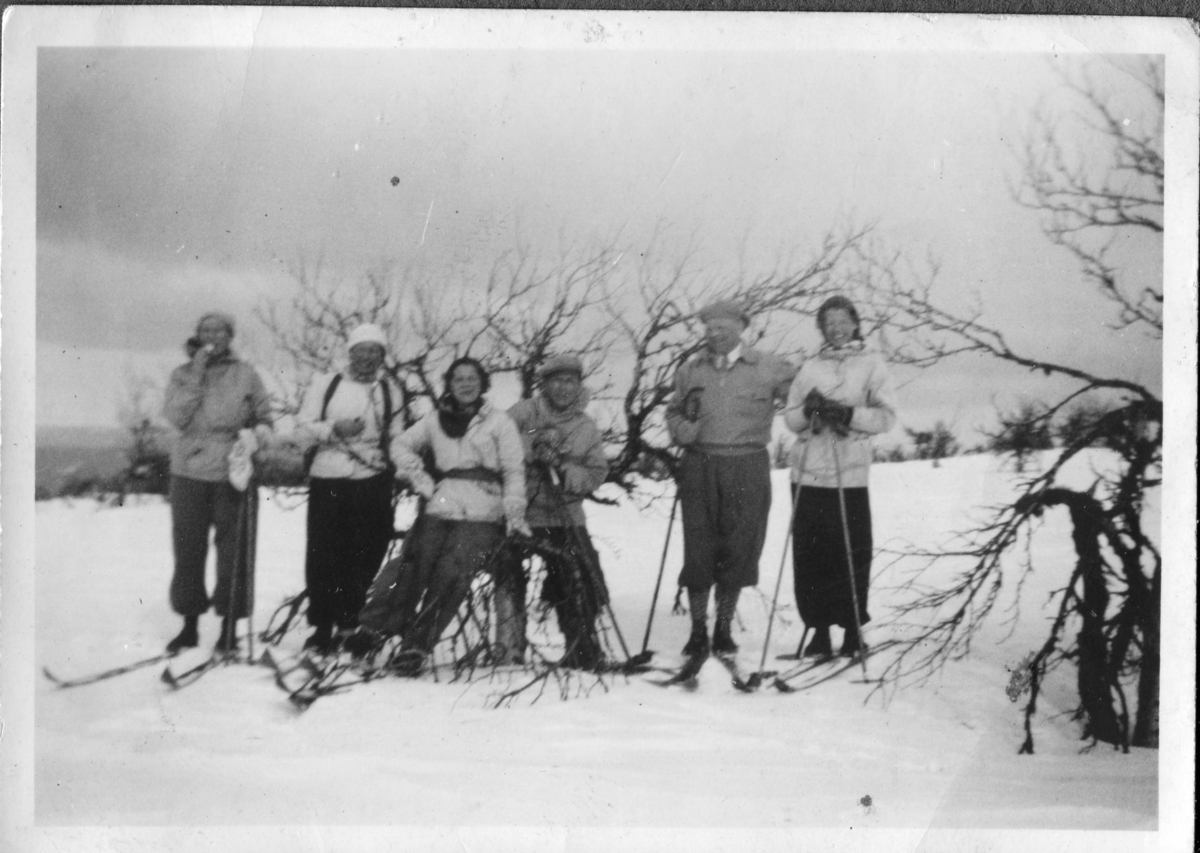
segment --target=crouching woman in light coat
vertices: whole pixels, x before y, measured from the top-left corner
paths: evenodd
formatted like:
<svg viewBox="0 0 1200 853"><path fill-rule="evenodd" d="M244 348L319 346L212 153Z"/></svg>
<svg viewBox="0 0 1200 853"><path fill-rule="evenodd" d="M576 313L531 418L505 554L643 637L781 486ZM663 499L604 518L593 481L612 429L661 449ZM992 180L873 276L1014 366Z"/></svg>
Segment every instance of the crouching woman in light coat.
<svg viewBox="0 0 1200 853"><path fill-rule="evenodd" d="M799 488L793 529L795 594L801 618L815 633L804 654L814 656L831 655L830 625L846 629L841 654L851 656L862 648L858 628L870 620L867 603L873 545L868 480L871 457L870 436L889 431L895 422L894 394L883 357L864 346L857 311L848 298L835 296L823 302L816 317L825 342L817 354L804 363L791 385L784 417L787 427L798 434L793 451L793 483ZM847 565L847 531L853 567Z"/></svg>
<svg viewBox="0 0 1200 853"><path fill-rule="evenodd" d="M403 661L410 674L418 672L461 606L477 573L485 569L507 532L531 535L525 519L526 493L523 445L514 422L482 397L489 387L488 373L477 360L465 357L456 360L444 376L446 390L434 410L392 441L392 455L398 478L407 479L426 500L425 510L410 535L415 536L408 559L413 576L404 585L411 590L400 604L403 647L410 652ZM432 461L431 470L422 461L423 455Z"/></svg>

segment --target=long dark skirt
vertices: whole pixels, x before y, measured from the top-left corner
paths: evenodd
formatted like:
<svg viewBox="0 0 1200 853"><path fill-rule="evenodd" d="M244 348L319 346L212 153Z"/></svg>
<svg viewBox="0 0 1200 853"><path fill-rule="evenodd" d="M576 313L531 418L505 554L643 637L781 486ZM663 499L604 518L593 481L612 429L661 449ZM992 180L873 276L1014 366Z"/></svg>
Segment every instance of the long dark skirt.
<svg viewBox="0 0 1200 853"><path fill-rule="evenodd" d="M854 606L847 567L845 541L837 489L804 486L801 490L793 528L794 588L800 616L807 627L854 627ZM871 516L868 488L843 489L853 562L853 572L859 607L859 624L865 624L871 620L867 608L870 571L873 549Z"/></svg>
<svg viewBox="0 0 1200 853"><path fill-rule="evenodd" d="M385 556L393 531L393 513L391 501L391 478L385 474L363 479L336 479L312 478L309 490L305 573L309 596L308 621L314 625L335 625L348 629L357 624L357 617L364 604L366 593Z"/></svg>

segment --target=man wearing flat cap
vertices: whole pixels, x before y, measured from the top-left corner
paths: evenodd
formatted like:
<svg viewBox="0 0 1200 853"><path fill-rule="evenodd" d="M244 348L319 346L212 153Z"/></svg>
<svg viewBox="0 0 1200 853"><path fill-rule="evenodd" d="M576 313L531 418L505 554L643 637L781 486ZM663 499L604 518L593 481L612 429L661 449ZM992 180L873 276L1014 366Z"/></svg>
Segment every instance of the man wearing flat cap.
<svg viewBox="0 0 1200 853"><path fill-rule="evenodd" d="M706 620L710 590L716 585L717 616L710 650L723 655L738 651L730 630L741 588L758 583L758 564L765 538L767 518L771 501L770 465L767 447L777 403L784 403L795 370L784 360L746 345L741 338L751 319L738 304L724 300L710 303L697 314L704 327L703 349L678 369L666 419L673 442L683 448L678 477L684 536L684 563L678 583L687 589L693 624L684 655L707 655L710 649Z"/></svg>
<svg viewBox="0 0 1200 853"><path fill-rule="evenodd" d="M542 601L554 607L565 645L562 666L593 670L605 664L595 621L609 599L598 558L588 534L581 502L605 481L608 469L600 431L585 409L589 396L582 384L583 366L577 355L563 354L548 358L539 369L540 389L534 397L520 401L508 411L522 438L526 459L527 521L533 532L534 551L542 556L546 571L542 589ZM526 582L523 561L525 553L509 551L496 578L497 660L503 663L520 663L524 657L526 617L524 609Z"/></svg>

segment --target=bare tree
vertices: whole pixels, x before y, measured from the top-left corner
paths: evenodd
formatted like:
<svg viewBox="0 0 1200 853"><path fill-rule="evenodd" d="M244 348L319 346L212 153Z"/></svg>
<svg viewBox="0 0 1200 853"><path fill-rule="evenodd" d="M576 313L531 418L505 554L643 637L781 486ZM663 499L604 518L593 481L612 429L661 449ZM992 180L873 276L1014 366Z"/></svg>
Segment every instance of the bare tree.
<svg viewBox="0 0 1200 853"><path fill-rule="evenodd" d="M553 262L546 262L527 248L520 248L497 259L489 275L482 296L479 333L467 342L467 349L478 342L484 345L486 361L494 371L516 373L520 382L522 397L531 397L535 388L538 367L551 355L568 350L577 355L587 364L602 361L612 342L611 329L600 314L604 280L610 271L615 253L611 248L604 247L588 251L564 249Z"/></svg>
<svg viewBox="0 0 1200 853"><path fill-rule="evenodd" d="M129 434L129 443L126 449L127 465L119 479L117 503L123 503L125 495L130 493L167 494L170 464L167 430L159 415L162 393L159 383L147 376L126 370L124 395L118 407L118 419Z"/></svg>
<svg viewBox="0 0 1200 853"><path fill-rule="evenodd" d="M1101 390L1116 402L1061 447L1045 472L1021 482L1013 502L994 508L988 520L962 536L962 547L909 549L897 559L923 561L908 586L917 594L900 609L899 620L917 625L886 669L885 678L927 677L945 663L968 654L972 639L993 611L1011 571L1004 557L1019 550L1020 537L1044 511L1061 506L1070 513L1077 563L1063 570L1064 583L1054 595L1057 611L1045 643L1026 661L1025 753L1033 753L1032 721L1046 673L1063 662L1075 663L1084 737L1121 746L1158 746L1161 555L1140 519L1147 491L1160 485L1162 402L1150 388L1129 378L1026 355L1011 346L1002 331L984 322L981 307L965 313L945 306L932 291L937 264L930 264L931 275L914 284L897 276L894 265L870 267L874 298L895 329L904 331L903 356L914 364L932 364L954 354L973 353L1066 380L1071 388L1049 405L1016 418L1013 425L1049 438L1051 420L1085 396ZM1128 124L1114 106L1114 97L1086 72L1065 79L1091 136L1075 145L1045 113L1037 116L1021 162L1022 176L1014 200L1039 214L1046 237L1079 260L1083 278L1116 307L1113 327L1158 338L1162 331L1162 286L1137 280L1138 269L1122 268L1112 260L1111 248L1132 231L1161 240L1163 193L1162 126L1163 90L1161 62L1149 59L1132 70L1142 85L1147 122ZM1113 464L1101 467L1088 489L1070 489L1057 479L1066 464L1087 447L1103 445L1114 450ZM967 561L950 585L932 589L921 585L924 571L943 560ZM1131 727L1126 685L1136 678L1136 720ZM1018 581L1034 569L1027 553L1017 564Z"/></svg>
<svg viewBox="0 0 1200 853"><path fill-rule="evenodd" d="M694 243L669 258L658 258L661 228L631 263L618 269L606 280L611 289L606 298L607 309L632 359L631 375L622 400L623 427L612 437L620 447L612 464L610 480L629 486L629 475L657 467L674 471L674 457L665 433L663 417L677 369L700 348L698 309L718 295L742 303L756 319L752 334L761 339L791 328L799 318L813 316L821 300L835 292L853 292L857 276L853 269L871 231L870 227L850 227L829 232L806 260L783 260L772 269L755 273L743 273L735 281L715 280L698 264ZM799 350L780 353L786 356L799 356Z"/></svg>
<svg viewBox="0 0 1200 853"><path fill-rule="evenodd" d="M1145 56L1130 71L1130 77L1142 87L1150 109L1145 113L1158 119L1134 124L1115 108L1108 93L1096 83L1086 66L1078 76L1061 72L1062 83L1077 95L1084 111L1075 117L1106 143L1101 146L1087 149L1067 143L1062 124L1041 112L1037 118L1038 130L1027 138L1021 156L1022 176L1013 193L1018 203L1040 214L1047 237L1076 256L1086 277L1117 307L1117 329L1137 324L1162 336L1163 289L1161 282L1139 281L1135 270L1120 269L1110 261L1111 250L1122 237L1132 231L1161 236L1163 229L1164 166L1162 145L1165 90L1162 62Z"/></svg>
<svg viewBox="0 0 1200 853"><path fill-rule="evenodd" d="M921 460L933 460L933 467L939 467L941 459L957 455L960 450L960 445L949 426L942 420L938 420L931 430L919 430L905 429L914 445L915 458Z"/></svg>
<svg viewBox="0 0 1200 853"><path fill-rule="evenodd" d="M1045 405L1032 401L1025 401L1012 411L998 413L999 426L997 430L987 434L989 448L997 454L1010 454L1013 458L1016 473L1024 473L1034 453L1047 450L1053 447L1051 418Z"/></svg>

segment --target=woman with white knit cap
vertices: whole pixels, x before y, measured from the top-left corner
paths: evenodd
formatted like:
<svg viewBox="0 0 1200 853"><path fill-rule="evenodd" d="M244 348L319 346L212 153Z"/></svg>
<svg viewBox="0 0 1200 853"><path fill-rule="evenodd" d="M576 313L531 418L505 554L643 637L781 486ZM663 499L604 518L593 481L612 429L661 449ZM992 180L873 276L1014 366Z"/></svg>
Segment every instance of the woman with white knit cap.
<svg viewBox="0 0 1200 853"><path fill-rule="evenodd" d="M380 326L366 322L353 329L348 338L348 366L343 371L318 377L310 386L298 414L299 431L316 449L311 463L307 515L306 578L309 600L307 617L314 630L304 646L323 654L336 648L335 629L348 632L355 627L369 587L387 551L393 530L393 470L388 447L402 402L401 392L383 370L388 342Z"/></svg>

